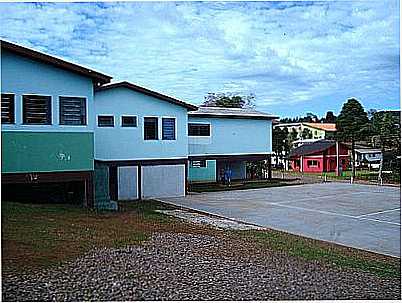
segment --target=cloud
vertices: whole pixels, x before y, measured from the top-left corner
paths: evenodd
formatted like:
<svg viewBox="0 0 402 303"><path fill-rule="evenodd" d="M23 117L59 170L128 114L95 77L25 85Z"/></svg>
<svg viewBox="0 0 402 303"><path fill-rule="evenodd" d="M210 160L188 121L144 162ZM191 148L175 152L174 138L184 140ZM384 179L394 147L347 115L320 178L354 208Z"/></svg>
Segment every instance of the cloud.
<svg viewBox="0 0 402 303"><path fill-rule="evenodd" d="M201 102L207 93L229 91L244 94L255 93L258 108L271 112L293 115L292 108L304 109L310 107L324 113L330 99L338 108L348 95L355 95L362 99L366 107L399 106L399 4L397 0L381 1L295 2L168 2L48 3L26 3L14 4L0 3L1 37L99 70L111 75L117 80L128 80L196 104Z"/></svg>

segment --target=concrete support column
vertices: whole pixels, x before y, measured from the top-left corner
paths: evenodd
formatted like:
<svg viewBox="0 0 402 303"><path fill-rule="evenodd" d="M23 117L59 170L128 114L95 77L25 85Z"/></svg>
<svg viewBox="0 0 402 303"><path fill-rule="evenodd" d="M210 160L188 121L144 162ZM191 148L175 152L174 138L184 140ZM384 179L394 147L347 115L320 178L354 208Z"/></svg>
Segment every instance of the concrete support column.
<svg viewBox="0 0 402 303"><path fill-rule="evenodd" d="M94 173L92 172L90 172L88 177L85 181L85 207L90 207L90 208L94 207L94 182L93 184Z"/></svg>

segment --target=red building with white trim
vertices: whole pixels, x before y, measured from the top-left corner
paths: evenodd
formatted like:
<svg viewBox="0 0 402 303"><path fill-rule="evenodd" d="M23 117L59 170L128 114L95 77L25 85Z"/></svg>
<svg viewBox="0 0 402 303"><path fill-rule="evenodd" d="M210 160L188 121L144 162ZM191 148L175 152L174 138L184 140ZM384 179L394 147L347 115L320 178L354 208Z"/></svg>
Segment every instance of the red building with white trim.
<svg viewBox="0 0 402 303"><path fill-rule="evenodd" d="M336 143L334 140L321 140L304 144L292 150L289 155L291 166L294 171L315 173L330 172L336 171L337 152ZM338 153L339 163L344 171L347 169L350 159L350 153L348 147L342 143L338 143Z"/></svg>

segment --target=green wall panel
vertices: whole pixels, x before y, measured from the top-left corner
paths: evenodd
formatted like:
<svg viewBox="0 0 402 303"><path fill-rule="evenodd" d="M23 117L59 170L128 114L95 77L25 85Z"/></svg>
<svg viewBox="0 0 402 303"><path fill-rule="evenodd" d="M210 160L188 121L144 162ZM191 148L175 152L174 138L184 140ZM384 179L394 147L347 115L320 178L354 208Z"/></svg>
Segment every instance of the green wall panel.
<svg viewBox="0 0 402 303"><path fill-rule="evenodd" d="M189 173L188 177L190 182L193 181L216 181L216 161L214 160L208 160L207 159L206 164L207 167L202 167L198 168L192 167L189 164Z"/></svg>
<svg viewBox="0 0 402 303"><path fill-rule="evenodd" d="M14 131L12 132L2 131L2 173L37 172L78 171L93 170L94 166L94 142L93 133L75 132L22 132Z"/></svg>

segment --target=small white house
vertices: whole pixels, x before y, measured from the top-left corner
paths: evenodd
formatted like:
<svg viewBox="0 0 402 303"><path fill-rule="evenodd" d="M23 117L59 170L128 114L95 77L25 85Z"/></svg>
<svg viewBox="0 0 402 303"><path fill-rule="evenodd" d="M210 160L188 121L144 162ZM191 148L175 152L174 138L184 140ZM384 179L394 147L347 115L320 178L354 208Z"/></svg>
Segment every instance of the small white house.
<svg viewBox="0 0 402 303"><path fill-rule="evenodd" d="M382 153L380 149L364 148L356 148L355 150L355 154L356 166L361 166L368 165L369 168L379 168L380 162L382 158Z"/></svg>

